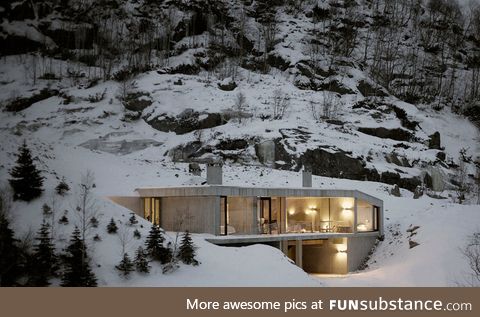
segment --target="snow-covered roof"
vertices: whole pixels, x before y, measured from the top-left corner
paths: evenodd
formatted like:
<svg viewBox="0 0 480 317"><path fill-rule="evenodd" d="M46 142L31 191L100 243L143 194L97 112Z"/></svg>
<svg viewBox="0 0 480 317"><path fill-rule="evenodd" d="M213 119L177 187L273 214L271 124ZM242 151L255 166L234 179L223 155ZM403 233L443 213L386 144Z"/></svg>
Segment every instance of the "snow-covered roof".
<svg viewBox="0 0 480 317"><path fill-rule="evenodd" d="M382 200L357 190L329 189L309 188L305 187L301 188L289 187L265 187L213 185L205 185L201 186L159 187L138 188L135 190L142 197L158 197L181 196L276 196L299 197L354 197L365 200L378 206L383 206Z"/></svg>

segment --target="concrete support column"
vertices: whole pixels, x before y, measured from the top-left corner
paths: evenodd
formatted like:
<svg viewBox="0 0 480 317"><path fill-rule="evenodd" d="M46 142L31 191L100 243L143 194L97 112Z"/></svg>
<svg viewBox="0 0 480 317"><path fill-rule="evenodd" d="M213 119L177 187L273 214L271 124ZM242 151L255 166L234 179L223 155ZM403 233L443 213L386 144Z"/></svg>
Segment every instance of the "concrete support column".
<svg viewBox="0 0 480 317"><path fill-rule="evenodd" d="M280 232L282 233L286 233L287 231L287 213L286 198L284 197L280 197L281 210L280 211L281 215L280 216L281 221L280 222Z"/></svg>
<svg viewBox="0 0 480 317"><path fill-rule="evenodd" d="M288 240L281 240L280 243L280 249L287 257L288 255Z"/></svg>
<svg viewBox="0 0 480 317"><path fill-rule="evenodd" d="M301 268L303 268L303 251L302 240L296 240L296 254L295 258L297 266L298 266Z"/></svg>
<svg viewBox="0 0 480 317"><path fill-rule="evenodd" d="M253 201L252 216L253 221L252 224L252 228L251 232L254 234L259 234L261 233L260 229L259 216L258 206L259 202L259 198L257 197L253 197L254 203Z"/></svg>
<svg viewBox="0 0 480 317"><path fill-rule="evenodd" d="M358 211L358 200L356 196L354 199L354 216L353 229L353 233L357 233Z"/></svg>
<svg viewBox="0 0 480 317"><path fill-rule="evenodd" d="M215 196L214 199L214 206L213 218L214 228L210 228L213 229L208 233L212 233L215 235L220 235L221 212L221 200L220 196Z"/></svg>

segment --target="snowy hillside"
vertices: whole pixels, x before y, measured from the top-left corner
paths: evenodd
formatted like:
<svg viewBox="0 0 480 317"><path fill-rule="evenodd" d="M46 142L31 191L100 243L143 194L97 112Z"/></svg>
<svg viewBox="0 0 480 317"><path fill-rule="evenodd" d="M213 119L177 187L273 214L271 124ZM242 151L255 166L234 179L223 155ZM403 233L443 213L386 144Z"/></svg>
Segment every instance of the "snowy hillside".
<svg viewBox="0 0 480 317"><path fill-rule="evenodd" d="M75 204L80 178L90 170L94 176L99 226L88 235L93 269L101 286L453 286L466 283L470 269L462 251L469 235L480 231L480 214L477 202L480 152L478 124L480 116L480 6L442 4L439 8L424 0L415 6L409 1L248 1L53 1L42 2L20 1L0 5L0 181L5 188L19 147L25 140L45 180L43 196L30 202L12 202L12 224L19 240L37 232L42 222L42 205L55 203L56 217L67 216L70 224L55 224L55 241L58 252L65 248L76 223ZM108 196L134 195L136 187L203 185L206 178L188 173L189 163L223 162L225 185L292 187L301 186L300 169L312 169L314 188L358 189L385 201L385 236L375 249L364 270L339 277L307 275L278 250L264 245L237 248L216 246L206 241L209 235L194 234L200 266L181 265L177 271L163 275L161 266L153 263L150 275L135 273L128 279L120 278L115 268L122 256L122 235L105 232L111 217L129 238L137 228L142 238L130 238L125 249L132 257L138 246L143 244L151 226L143 218L134 226L127 226L130 211L108 200ZM63 178L72 189L65 197L54 194L54 188ZM391 195L394 186L400 186L401 197ZM421 189L424 195L415 200L413 192ZM176 233L168 232L168 241L174 241ZM97 233L101 241L92 241Z"/></svg>

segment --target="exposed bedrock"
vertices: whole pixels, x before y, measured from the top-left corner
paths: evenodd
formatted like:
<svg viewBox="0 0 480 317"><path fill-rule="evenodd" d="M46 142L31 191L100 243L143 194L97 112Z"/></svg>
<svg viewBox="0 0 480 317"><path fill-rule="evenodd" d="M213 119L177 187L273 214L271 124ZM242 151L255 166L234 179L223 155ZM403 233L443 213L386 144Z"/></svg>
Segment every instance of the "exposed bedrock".
<svg viewBox="0 0 480 317"><path fill-rule="evenodd" d="M174 132L177 134L185 134L197 130L211 128L225 124L228 120L221 113L202 113L195 111L192 109L187 109L178 115L173 117L166 114L162 114L153 118L149 117L144 117L144 120L155 129L164 132Z"/></svg>

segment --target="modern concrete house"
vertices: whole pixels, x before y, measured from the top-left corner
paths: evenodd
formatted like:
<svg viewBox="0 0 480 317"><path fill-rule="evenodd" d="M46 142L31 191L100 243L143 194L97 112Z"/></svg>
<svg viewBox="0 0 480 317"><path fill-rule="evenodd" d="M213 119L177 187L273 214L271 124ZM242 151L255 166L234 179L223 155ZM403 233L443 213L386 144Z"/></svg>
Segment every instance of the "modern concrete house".
<svg viewBox="0 0 480 317"><path fill-rule="evenodd" d="M280 249L299 266L310 273L342 274L358 269L373 247L377 238L383 235L383 201L356 190L326 190L312 188L311 173L303 171L303 188L269 188L228 186L222 185L222 167L218 165L207 165L207 185L199 186L144 188L135 189L138 195L133 197L110 197L113 201L124 206L168 231L181 231L188 230L194 233L209 233L213 235L208 241L217 245L238 246L260 243L272 245Z"/></svg>

